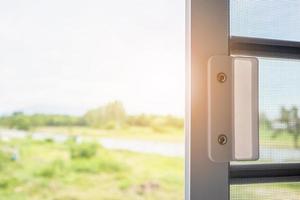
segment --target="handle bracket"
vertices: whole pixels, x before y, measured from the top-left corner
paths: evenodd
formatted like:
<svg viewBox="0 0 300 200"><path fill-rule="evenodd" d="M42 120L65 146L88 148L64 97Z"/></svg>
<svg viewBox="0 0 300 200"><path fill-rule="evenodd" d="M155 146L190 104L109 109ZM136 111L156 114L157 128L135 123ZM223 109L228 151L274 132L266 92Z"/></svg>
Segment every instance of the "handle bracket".
<svg viewBox="0 0 300 200"><path fill-rule="evenodd" d="M251 57L244 57L222 56L212 56L208 62L208 140L209 156L212 161L217 162L223 162L247 160L256 160L259 158L258 111L258 59Z"/></svg>

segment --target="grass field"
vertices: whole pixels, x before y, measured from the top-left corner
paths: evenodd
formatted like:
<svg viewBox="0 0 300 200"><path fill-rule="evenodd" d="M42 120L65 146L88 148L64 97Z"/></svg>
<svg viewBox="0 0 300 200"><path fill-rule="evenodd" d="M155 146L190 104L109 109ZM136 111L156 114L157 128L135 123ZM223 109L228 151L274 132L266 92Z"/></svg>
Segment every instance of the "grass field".
<svg viewBox="0 0 300 200"><path fill-rule="evenodd" d="M184 198L184 159L167 157L151 154L146 154L123 151L116 151L104 149L97 144L89 143L77 144L71 140L65 143L55 143L51 141L34 141L29 138L21 140L15 140L0 143L0 200L145 200L180 200ZM90 136L164 141L169 142L183 142L183 133L179 129L172 132L156 132L150 128L132 127L121 131L117 130L105 130L86 128L71 128L61 127L59 128L40 128L38 131L78 135L85 134ZM300 200L300 184L285 184L263 184L231 186L231 200L283 200ZM266 147L279 148L293 148L293 139L287 134L283 134L276 138L272 138L269 130L261 130L261 144Z"/></svg>
<svg viewBox="0 0 300 200"><path fill-rule="evenodd" d="M102 148L97 145L94 153L95 144L55 144L51 142L39 142L28 140L16 141L1 144L1 149L18 148L20 152L20 158L16 161L12 161L8 153L1 153L0 178L0 199L7 200L83 200L125 199L127 200L142 199L183 199L183 159L169 158L153 155L146 155L121 151L109 151Z"/></svg>

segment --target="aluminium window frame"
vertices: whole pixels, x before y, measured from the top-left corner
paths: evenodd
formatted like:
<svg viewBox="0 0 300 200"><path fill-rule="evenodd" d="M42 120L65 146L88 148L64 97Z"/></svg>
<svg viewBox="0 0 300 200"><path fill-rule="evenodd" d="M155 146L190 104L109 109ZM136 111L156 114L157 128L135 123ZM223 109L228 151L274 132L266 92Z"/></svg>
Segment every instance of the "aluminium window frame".
<svg viewBox="0 0 300 200"><path fill-rule="evenodd" d="M207 64L210 57L216 55L229 55L229 0L186 0L186 107L185 128L186 134L185 179L185 200L229 200L229 162L225 163L217 163L210 160L208 156L207 117Z"/></svg>
<svg viewBox="0 0 300 200"><path fill-rule="evenodd" d="M237 36L231 36L230 39L230 54L233 55L244 55L262 57L276 58L287 59L300 59L300 42L295 41L281 40L262 38L245 37Z"/></svg>
<svg viewBox="0 0 300 200"><path fill-rule="evenodd" d="M300 163L270 163L266 164L254 164L232 165L230 167L230 185L240 184L244 184L267 183L290 182L300 182Z"/></svg>
<svg viewBox="0 0 300 200"><path fill-rule="evenodd" d="M263 164L237 165L231 165L228 163L214 163L208 158L207 137L207 64L209 57L216 55L241 55L287 59L300 59L300 42L268 39L262 38L254 38L234 36L230 36L229 29L229 0L186 0L186 107L185 128L186 132L185 197L186 200L229 200L230 184L243 184L285 182L300 182L300 163L285 163Z"/></svg>

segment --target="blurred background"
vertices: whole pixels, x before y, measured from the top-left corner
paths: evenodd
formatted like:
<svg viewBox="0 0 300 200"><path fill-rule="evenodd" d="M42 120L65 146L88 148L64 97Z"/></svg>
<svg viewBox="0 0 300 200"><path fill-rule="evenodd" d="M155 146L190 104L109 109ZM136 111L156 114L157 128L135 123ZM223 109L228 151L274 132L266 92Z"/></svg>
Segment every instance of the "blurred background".
<svg viewBox="0 0 300 200"><path fill-rule="evenodd" d="M67 0L41 1L36 0L22 1L0 1L0 54L0 162L0 199L11 200L23 199L38 200L54 200L155 199L183 199L184 164L183 123L184 105L185 47L184 0L126 1Z"/></svg>

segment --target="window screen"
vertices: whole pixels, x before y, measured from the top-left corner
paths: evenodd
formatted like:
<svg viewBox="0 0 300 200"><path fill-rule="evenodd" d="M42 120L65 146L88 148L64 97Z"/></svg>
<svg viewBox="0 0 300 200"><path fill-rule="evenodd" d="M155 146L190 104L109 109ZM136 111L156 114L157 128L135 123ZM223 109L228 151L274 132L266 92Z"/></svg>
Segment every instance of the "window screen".
<svg viewBox="0 0 300 200"><path fill-rule="evenodd" d="M231 164L236 165L259 164L271 163L276 164L287 163L300 163L300 89L300 61L296 60L265 58L259 58L259 125L260 147L260 160L251 162L232 162ZM235 185L231 185L231 200L258 200L262 199L273 200L295 200L300 198L300 183L279 183ZM257 183L261 182L258 178Z"/></svg>
<svg viewBox="0 0 300 200"><path fill-rule="evenodd" d="M260 124L259 128L260 144L260 160L253 163L267 163L300 162L300 95L299 91L300 85L300 62L295 60L290 60L268 59L262 58L258 60L260 64L259 73L259 104ZM238 164L247 164L244 162L238 162Z"/></svg>
<svg viewBox="0 0 300 200"><path fill-rule="evenodd" d="M239 36L252 37L265 38L287 40L300 41L300 1L296 0L281 1L271 0L231 0L230 2L231 35Z"/></svg>
<svg viewBox="0 0 300 200"><path fill-rule="evenodd" d="M300 41L300 1L294 0L286 1L264 0L266 1L254 0L230 0L230 31L231 36L239 36L242 42L245 37L270 39L268 45L255 46L255 38L253 44L245 44L259 57L259 112L260 160L251 162L233 162L234 167L241 165L256 164L256 166L263 166L262 174L267 174L268 172L266 163L270 163L274 166L287 167L292 165L292 163L300 163L300 68L300 64L299 60L289 60L285 58L293 58L297 57L288 55L293 51L297 52L298 45L294 42ZM277 183L278 179L271 177L268 183L264 183L264 179L256 178L255 184L247 184L247 179L243 179L243 184L231 185L230 188L231 193L230 200L300 200L300 183L297 178L289 183ZM285 48L284 44L275 46L273 40L278 40L295 41L289 44L292 50L288 52L289 47ZM247 54L243 50L243 46L240 52ZM261 58L266 55L270 58ZM271 57L280 57L279 60ZM271 175L276 177L276 172ZM264 45L264 39L260 42ZM244 178L248 176L245 172ZM247 167L251 170L251 165Z"/></svg>
<svg viewBox="0 0 300 200"><path fill-rule="evenodd" d="M300 183L270 183L266 184L262 184L242 185L234 185L230 187L231 195L231 200L299 200L300 196Z"/></svg>

